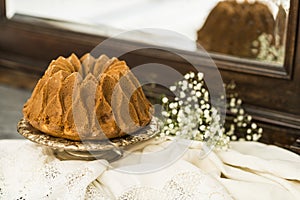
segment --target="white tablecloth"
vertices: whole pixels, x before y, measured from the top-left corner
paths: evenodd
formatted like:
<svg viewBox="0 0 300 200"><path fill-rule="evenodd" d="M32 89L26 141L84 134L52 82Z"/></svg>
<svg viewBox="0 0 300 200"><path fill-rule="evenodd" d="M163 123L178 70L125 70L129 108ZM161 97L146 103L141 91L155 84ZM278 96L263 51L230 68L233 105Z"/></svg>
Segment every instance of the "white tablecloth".
<svg viewBox="0 0 300 200"><path fill-rule="evenodd" d="M143 174L130 174L115 170L109 166L105 160L87 161L60 161L53 155L51 150L25 140L0 140L0 199L120 199L192 199L232 199L251 200L255 199L290 200L300 199L300 156L280 148L255 142L232 142L230 150L211 153L203 159L199 159L199 153L200 143L193 143L182 157L171 165L155 172ZM139 151L150 151L161 148L167 142L155 140Z"/></svg>

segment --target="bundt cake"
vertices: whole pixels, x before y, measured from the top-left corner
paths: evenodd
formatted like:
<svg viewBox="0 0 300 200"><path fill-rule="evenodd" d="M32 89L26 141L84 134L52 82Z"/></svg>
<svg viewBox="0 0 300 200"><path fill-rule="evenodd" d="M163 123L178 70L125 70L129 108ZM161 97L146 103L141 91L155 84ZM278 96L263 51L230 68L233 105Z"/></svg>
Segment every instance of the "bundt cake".
<svg viewBox="0 0 300 200"><path fill-rule="evenodd" d="M47 134L57 137L69 139L78 141L83 140L99 140L123 136L127 133L135 132L137 128L145 126L151 121L152 115L152 106L145 96L136 77L131 73L126 63L115 58L108 58L105 54L96 59L88 53L79 59L73 54L67 58L61 57L51 62L45 73L39 81L33 91L32 95L25 104L23 110L24 118L35 128ZM113 96L115 97L115 107L112 106ZM121 112L127 109L129 116ZM122 84L118 84L121 80Z"/></svg>
<svg viewBox="0 0 300 200"><path fill-rule="evenodd" d="M203 26L197 32L197 42L207 51L249 58L256 58L258 53L252 51L254 41L263 33L272 35L274 39L275 22L274 18L268 6L260 2L251 3L247 1L242 2L232 1L221 1L210 12Z"/></svg>

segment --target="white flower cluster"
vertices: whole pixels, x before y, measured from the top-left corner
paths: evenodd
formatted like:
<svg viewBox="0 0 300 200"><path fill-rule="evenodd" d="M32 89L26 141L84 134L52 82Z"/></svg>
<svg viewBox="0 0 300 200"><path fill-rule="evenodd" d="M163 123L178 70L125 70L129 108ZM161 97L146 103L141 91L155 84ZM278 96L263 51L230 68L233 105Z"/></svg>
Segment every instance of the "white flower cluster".
<svg viewBox="0 0 300 200"><path fill-rule="evenodd" d="M231 83L226 86L228 101L227 108L228 112L228 116L225 123L226 135L228 135L232 141L239 140L256 141L262 136L263 130L263 129L256 124L257 123L252 122L252 117L246 113L244 109L242 107L242 101L239 97L238 99L238 94L233 91L235 88L235 83Z"/></svg>
<svg viewBox="0 0 300 200"><path fill-rule="evenodd" d="M210 102L209 93L205 87L203 79L203 73L195 74L193 71L184 76L184 79L175 85L170 87L170 90L177 96L171 100L166 97L162 97L162 102L165 109L162 113L162 115L165 119L162 128L162 134L167 135L175 135L190 139L208 142L212 145L223 148L228 148L229 139L230 138L223 134L224 130L220 122L220 118L219 114L215 108L211 106Z"/></svg>
<svg viewBox="0 0 300 200"><path fill-rule="evenodd" d="M274 43L274 40L276 41L280 41L280 36L278 35L275 36L275 38L271 35L270 34L262 33L258 38L258 39L253 41L252 44L252 48L251 50L253 54L257 55L257 59L263 61L273 62L277 63L282 64L284 60L284 56L285 52L284 45L280 44L275 45ZM280 42L275 42L275 43L279 43Z"/></svg>
<svg viewBox="0 0 300 200"><path fill-rule="evenodd" d="M262 135L263 130L256 123L252 122L252 117L246 113L242 106L242 100L238 98L238 94L234 92L235 84L233 83L226 85L227 109L227 113L224 126L221 122L220 115L216 108L211 105L209 93L205 86L202 73L197 74L190 72L183 77L185 78L169 88L177 96L174 98L163 97L162 101L164 109L162 112L164 119L162 123L162 128L161 132L163 136L168 135L178 136L194 140L203 141L210 145L217 147L217 149L228 149L230 141L240 140L257 141Z"/></svg>

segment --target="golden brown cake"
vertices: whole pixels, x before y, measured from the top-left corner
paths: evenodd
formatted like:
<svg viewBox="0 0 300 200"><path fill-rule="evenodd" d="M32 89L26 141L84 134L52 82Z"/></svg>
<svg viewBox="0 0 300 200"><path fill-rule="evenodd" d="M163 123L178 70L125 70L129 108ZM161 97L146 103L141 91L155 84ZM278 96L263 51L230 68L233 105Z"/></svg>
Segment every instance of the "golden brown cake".
<svg viewBox="0 0 300 200"><path fill-rule="evenodd" d="M113 138L122 136L148 124L151 120L151 112L152 106L145 96L136 77L132 74L124 61L120 61L116 58L111 59L104 55L96 59L88 53L79 60L75 54L73 54L67 58L61 57L52 61L42 78L38 82L31 96L24 106L23 113L26 120L35 128L43 132L53 136L75 140L99 140L107 138Z"/></svg>

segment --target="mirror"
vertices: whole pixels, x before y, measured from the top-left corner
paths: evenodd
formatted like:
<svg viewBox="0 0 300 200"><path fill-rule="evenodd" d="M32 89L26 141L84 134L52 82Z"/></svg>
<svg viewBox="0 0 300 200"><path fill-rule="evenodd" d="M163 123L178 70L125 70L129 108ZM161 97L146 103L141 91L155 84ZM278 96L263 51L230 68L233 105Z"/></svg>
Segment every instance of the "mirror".
<svg viewBox="0 0 300 200"><path fill-rule="evenodd" d="M47 19L69 22L73 24L83 24L93 28L85 28L80 31L86 31L91 30L108 37L127 30L146 28L159 28L168 29L184 35L194 41L192 45L182 46L175 38L157 33L143 32L138 37L126 38L127 39L136 40L140 42L150 42L151 44L162 45L190 51L198 51L196 43L197 42L210 53L232 56L245 59L255 60L260 62L273 64L274 66L283 67L285 56L285 52L287 32L287 27L290 5L290 0L211 0L207 1L193 0L132 0L128 1L116 0L53 0L49 1L31 0L6 0L7 15L10 19L16 14L27 15Z"/></svg>

